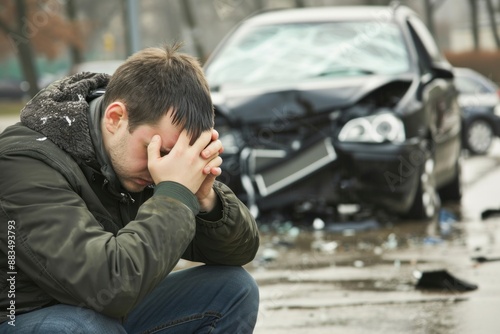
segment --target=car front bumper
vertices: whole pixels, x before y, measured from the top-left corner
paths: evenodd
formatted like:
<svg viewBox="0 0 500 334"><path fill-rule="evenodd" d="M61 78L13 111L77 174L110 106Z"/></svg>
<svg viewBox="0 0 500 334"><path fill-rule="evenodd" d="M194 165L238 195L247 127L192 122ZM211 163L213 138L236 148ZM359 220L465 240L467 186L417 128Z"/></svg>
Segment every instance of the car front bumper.
<svg viewBox="0 0 500 334"><path fill-rule="evenodd" d="M425 161L425 155L424 143L421 139L413 138L402 144L394 144L390 143L380 144L338 143L335 147L338 157L335 168L341 176L337 187L340 202L346 202L350 201L371 204L395 213L406 213L413 202L418 186L422 168Z"/></svg>
<svg viewBox="0 0 500 334"><path fill-rule="evenodd" d="M309 206L322 205L326 207L340 204L355 203L372 207L379 207L390 212L399 213L406 213L413 202L417 189L422 167L425 160L424 142L416 137L401 144L386 143L382 144L350 143L332 142L330 138L325 138L288 156L284 151L255 149L245 149L238 158L239 180L233 189L243 193L241 198L252 205L257 205L261 212L279 208L288 208L293 205L309 202ZM230 173L233 183L235 179L234 167Z"/></svg>

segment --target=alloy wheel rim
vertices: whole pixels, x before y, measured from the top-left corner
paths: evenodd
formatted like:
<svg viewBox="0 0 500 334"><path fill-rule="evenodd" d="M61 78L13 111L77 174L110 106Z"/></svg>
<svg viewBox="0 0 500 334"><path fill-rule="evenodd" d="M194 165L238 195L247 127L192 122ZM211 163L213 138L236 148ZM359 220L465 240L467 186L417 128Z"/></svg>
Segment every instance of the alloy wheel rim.
<svg viewBox="0 0 500 334"><path fill-rule="evenodd" d="M469 146L476 152L483 153L488 149L491 144L493 135L491 127L486 122L481 120L477 120L469 127L468 134L468 142Z"/></svg>

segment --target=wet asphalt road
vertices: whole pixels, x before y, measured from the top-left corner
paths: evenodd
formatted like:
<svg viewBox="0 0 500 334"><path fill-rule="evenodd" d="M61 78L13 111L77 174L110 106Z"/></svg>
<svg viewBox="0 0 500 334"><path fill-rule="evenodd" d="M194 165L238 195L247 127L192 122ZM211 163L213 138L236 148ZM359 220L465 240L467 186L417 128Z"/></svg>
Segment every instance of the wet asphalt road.
<svg viewBox="0 0 500 334"><path fill-rule="evenodd" d="M297 226L290 222L261 226L262 245L255 261L246 266L261 286L261 304L255 334L334 333L489 333L500 333L500 246L500 214L484 220L480 216L485 209L500 208L500 142L496 142L488 156L464 157L463 170L464 195L460 204L445 203L440 216L431 221L398 222L389 220L381 222L371 218L346 224L327 224L322 230L315 230L310 226ZM464 292L448 291L455 282L449 281L448 288L418 289L415 273L444 270L464 282L477 285L478 289ZM0 117L0 131L17 119ZM478 263L477 258L490 261Z"/></svg>
<svg viewBox="0 0 500 334"><path fill-rule="evenodd" d="M257 334L333 333L500 333L500 214L483 220L480 214L487 209L500 209L500 144L496 143L487 157L464 157L463 166L464 195L461 203L445 203L439 217L429 222L379 222L369 219L349 225L327 225L321 231L285 224L272 227L264 226L263 241L257 260L248 267L261 286L261 306L256 330ZM436 289L417 288L418 273L444 271L453 276L441 282L444 286ZM478 289L469 291L456 291L461 285L452 278L458 279L463 283L477 285Z"/></svg>

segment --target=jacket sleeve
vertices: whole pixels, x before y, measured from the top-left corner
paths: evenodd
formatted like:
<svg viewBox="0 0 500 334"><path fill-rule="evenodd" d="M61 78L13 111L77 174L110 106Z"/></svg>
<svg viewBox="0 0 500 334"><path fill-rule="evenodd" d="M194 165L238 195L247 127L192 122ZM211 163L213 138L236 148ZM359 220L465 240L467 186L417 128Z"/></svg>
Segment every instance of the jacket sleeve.
<svg viewBox="0 0 500 334"><path fill-rule="evenodd" d="M200 215L196 216L196 235L183 256L185 259L210 264L235 265L243 265L253 260L259 247L259 234L256 222L247 208L225 184L218 182L214 182L214 189L222 203L222 218L216 221L210 221L203 219Z"/></svg>
<svg viewBox="0 0 500 334"><path fill-rule="evenodd" d="M116 236L104 230L88 209L85 203L60 173L42 162L29 157L4 155L1 159L0 221L15 221L16 267L25 273L43 290L61 303L87 307L109 316L120 317L125 315L171 271L194 236L195 228L195 212L182 202L164 195L167 191L159 191L141 206L135 219L120 230ZM7 227L0 230L0 253L7 254ZM159 187L168 188L168 183Z"/></svg>

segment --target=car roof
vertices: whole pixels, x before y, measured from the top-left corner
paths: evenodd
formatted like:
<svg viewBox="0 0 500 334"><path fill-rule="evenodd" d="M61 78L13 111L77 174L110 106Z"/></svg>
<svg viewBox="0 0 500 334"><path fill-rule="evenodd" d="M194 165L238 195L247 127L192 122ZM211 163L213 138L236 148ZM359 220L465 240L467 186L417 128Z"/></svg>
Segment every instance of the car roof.
<svg viewBox="0 0 500 334"><path fill-rule="evenodd" d="M266 12L260 12L245 20L245 25L262 25L282 23L320 22L325 21L364 20L370 20L389 21L395 15L399 15L413 12L407 7L401 6L394 10L395 7L385 6L343 6L329 7L324 7L292 8L273 10Z"/></svg>

